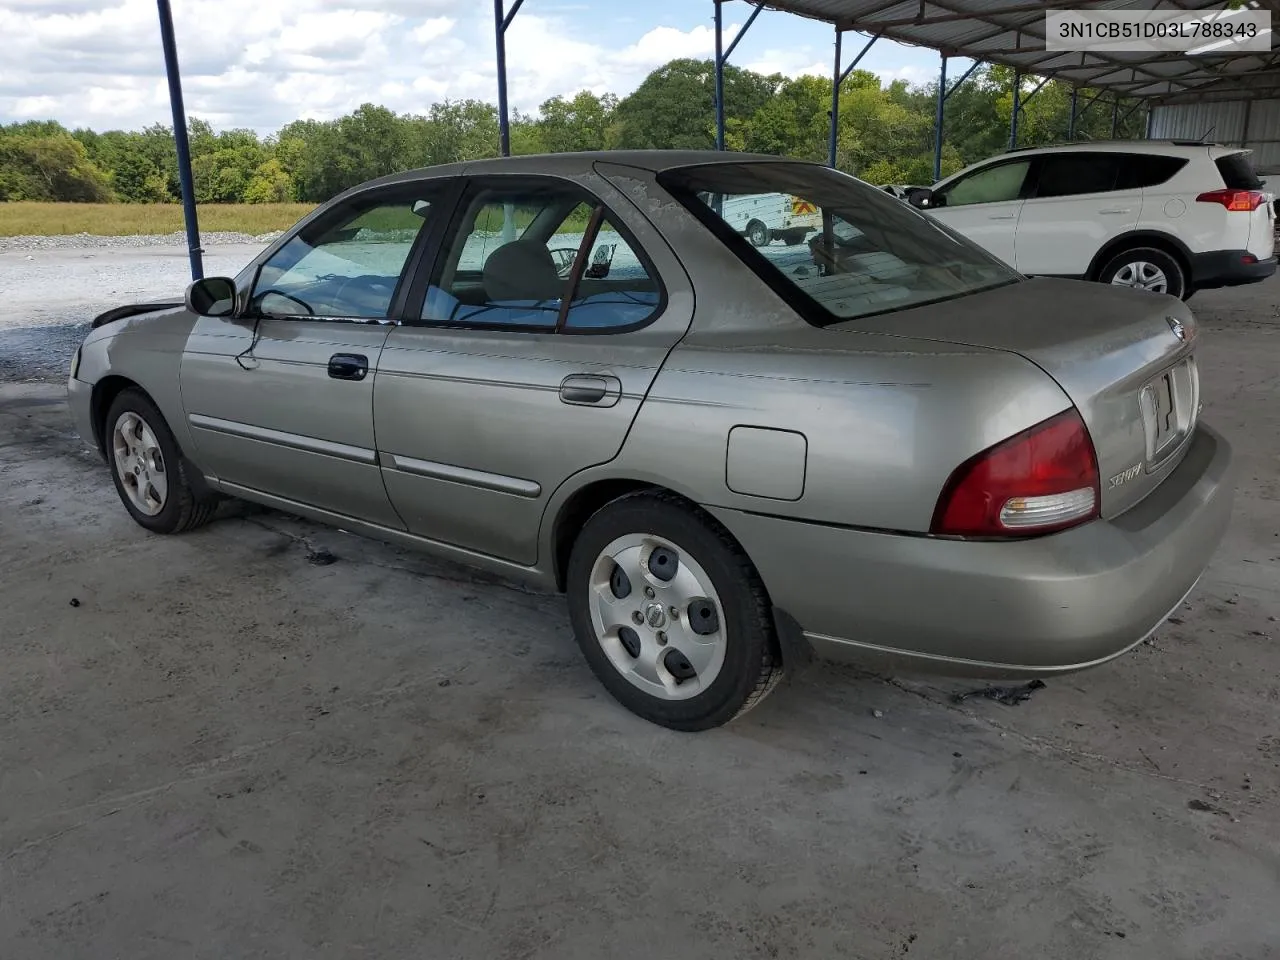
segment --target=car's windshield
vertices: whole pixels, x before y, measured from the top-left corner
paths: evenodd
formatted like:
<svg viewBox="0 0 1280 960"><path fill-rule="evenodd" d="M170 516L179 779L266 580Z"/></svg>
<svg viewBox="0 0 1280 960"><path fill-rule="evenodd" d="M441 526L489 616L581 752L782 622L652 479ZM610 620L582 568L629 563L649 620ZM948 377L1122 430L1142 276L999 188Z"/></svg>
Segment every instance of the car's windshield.
<svg viewBox="0 0 1280 960"><path fill-rule="evenodd" d="M813 164L766 162L737 162L680 168L662 173L659 181L779 291L794 301L807 319L820 325L952 299L1021 280L1020 275L981 248L894 198L851 177Z"/></svg>

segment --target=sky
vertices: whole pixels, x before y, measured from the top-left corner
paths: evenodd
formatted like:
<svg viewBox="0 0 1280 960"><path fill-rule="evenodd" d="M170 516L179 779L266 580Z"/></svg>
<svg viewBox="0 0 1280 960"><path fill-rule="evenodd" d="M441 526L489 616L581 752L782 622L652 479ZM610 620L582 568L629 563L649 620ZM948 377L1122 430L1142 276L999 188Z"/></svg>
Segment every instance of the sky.
<svg viewBox="0 0 1280 960"><path fill-rule="evenodd" d="M421 113L438 100L471 98L497 102L492 6L490 0L172 0L187 113L219 128L250 127L265 135L298 118L330 119L371 101L402 113ZM53 118L72 128L133 129L171 120L155 0L0 0L0 122ZM587 89L626 95L652 70L674 57L710 57L714 50L712 0L526 0L506 35L511 108L531 113L546 99ZM734 52L731 63L766 73L829 75L834 35L828 25L766 9ZM937 77L938 54L881 40L859 64L887 78L922 83ZM725 45L752 10L743 0L724 3ZM866 41L858 34L845 34L846 63Z"/></svg>

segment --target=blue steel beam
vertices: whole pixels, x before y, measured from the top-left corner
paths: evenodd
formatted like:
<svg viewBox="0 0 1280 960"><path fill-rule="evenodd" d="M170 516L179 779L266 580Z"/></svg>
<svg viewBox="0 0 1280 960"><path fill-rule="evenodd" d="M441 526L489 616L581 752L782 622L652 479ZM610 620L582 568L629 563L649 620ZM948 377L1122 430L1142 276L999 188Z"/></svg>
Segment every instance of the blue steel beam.
<svg viewBox="0 0 1280 960"><path fill-rule="evenodd" d="M834 168L836 164L839 103L839 88L879 38L879 34L873 34L846 69L841 70L842 42L842 30L837 27L835 33L835 49L833 75L832 103L829 120L828 164Z"/></svg>
<svg viewBox="0 0 1280 960"><path fill-rule="evenodd" d="M934 135L935 141L933 176L933 181L937 182L941 176L941 169L943 142L945 103L947 98L947 56L944 52L940 59L940 72L938 86Z"/></svg>
<svg viewBox="0 0 1280 960"><path fill-rule="evenodd" d="M716 149L723 151L725 147L725 117L723 97L723 68L724 56L722 46L723 42L722 25L722 0L714 0L714 23L715 45L714 77L715 123Z"/></svg>
<svg viewBox="0 0 1280 960"><path fill-rule="evenodd" d="M1021 110L1021 104L1020 99L1022 76L1020 71L1015 71L1012 94L1013 98L1012 105L1010 133L1010 149L1017 149L1018 121Z"/></svg>
<svg viewBox="0 0 1280 960"><path fill-rule="evenodd" d="M1075 128L1076 124L1079 94L1079 87L1072 87L1069 121L1067 135L1067 140L1072 141L1075 137Z"/></svg>
<svg viewBox="0 0 1280 960"><path fill-rule="evenodd" d="M157 0L161 34L174 126L174 133L192 280L203 279L202 254L194 193L188 133L180 79L179 65L169 0Z"/></svg>
<svg viewBox="0 0 1280 960"><path fill-rule="evenodd" d="M500 154L505 157L510 155L510 131L507 82L505 36L506 31L524 0L515 0L509 14L504 9L504 0L494 0L495 42L497 76L500 146Z"/></svg>
<svg viewBox="0 0 1280 960"><path fill-rule="evenodd" d="M756 6L745 23L740 29L725 51L721 59L722 63L729 59L739 42L740 42L763 9L763 6Z"/></svg>
<svg viewBox="0 0 1280 960"><path fill-rule="evenodd" d="M828 165L833 168L836 166L837 145L837 126L839 106L839 91L841 78L841 61L842 33L838 26L835 31L835 43L832 98L829 119Z"/></svg>
<svg viewBox="0 0 1280 960"><path fill-rule="evenodd" d="M722 0L714 0L715 48L715 57L714 64L716 149L725 150L725 116L723 100L723 68L728 59L762 10L764 6L755 6L745 23L739 30L727 48L723 50Z"/></svg>
<svg viewBox="0 0 1280 960"><path fill-rule="evenodd" d="M957 90L981 65L981 61L975 61L955 82L951 87L947 89L946 78L947 55L943 54L941 58L941 63L935 124L935 148L933 178L935 182L940 179L945 115L945 103Z"/></svg>
<svg viewBox="0 0 1280 960"><path fill-rule="evenodd" d="M970 68L964 72L946 92L943 99L949 99L968 78L982 65L982 61L974 61Z"/></svg>

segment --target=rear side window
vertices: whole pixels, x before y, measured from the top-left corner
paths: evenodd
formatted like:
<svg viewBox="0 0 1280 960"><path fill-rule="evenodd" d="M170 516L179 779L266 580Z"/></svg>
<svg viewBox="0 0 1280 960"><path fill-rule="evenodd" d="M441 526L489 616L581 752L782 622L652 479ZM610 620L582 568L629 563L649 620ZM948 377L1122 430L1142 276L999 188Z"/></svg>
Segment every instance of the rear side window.
<svg viewBox="0 0 1280 960"><path fill-rule="evenodd" d="M1117 189L1121 190L1150 188L1166 183L1188 164L1187 158L1153 155L1131 154L1123 156Z"/></svg>
<svg viewBox="0 0 1280 960"><path fill-rule="evenodd" d="M851 177L812 163L748 162L706 163L665 171L658 181L803 317L817 326L959 298L1020 280L1020 275L981 248L898 200ZM727 212L757 200L792 211L788 230L805 233L804 240L789 237L757 247L746 242Z"/></svg>
<svg viewBox="0 0 1280 960"><path fill-rule="evenodd" d="M1116 187L1120 164L1119 155L1112 153L1072 153L1045 156L1040 163L1036 192L1038 198L1060 197L1113 191Z"/></svg>
<svg viewBox="0 0 1280 960"><path fill-rule="evenodd" d="M1260 189L1264 185L1254 171L1249 154L1244 152L1218 157L1215 162L1227 189L1254 190Z"/></svg>
<svg viewBox="0 0 1280 960"><path fill-rule="evenodd" d="M456 326L555 332L605 332L635 328L652 318L661 307L662 293L655 275L628 242L604 205L574 185L561 181L524 181L505 187L497 181L490 187L473 187L456 233L436 265L419 315L423 322Z"/></svg>

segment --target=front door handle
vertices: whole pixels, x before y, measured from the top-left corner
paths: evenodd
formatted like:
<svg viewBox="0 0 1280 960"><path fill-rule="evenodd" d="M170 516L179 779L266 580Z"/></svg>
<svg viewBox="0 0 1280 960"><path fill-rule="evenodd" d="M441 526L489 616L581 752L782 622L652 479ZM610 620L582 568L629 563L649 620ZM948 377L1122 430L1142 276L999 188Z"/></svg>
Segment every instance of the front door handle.
<svg viewBox="0 0 1280 960"><path fill-rule="evenodd" d="M358 381L363 380L368 372L368 359L365 355L342 353L332 355L328 362L328 377L335 379Z"/></svg>
<svg viewBox="0 0 1280 960"><path fill-rule="evenodd" d="M559 395L562 402L573 405L614 406L621 397L621 382L615 377L603 375L571 375L563 380L559 389Z"/></svg>

